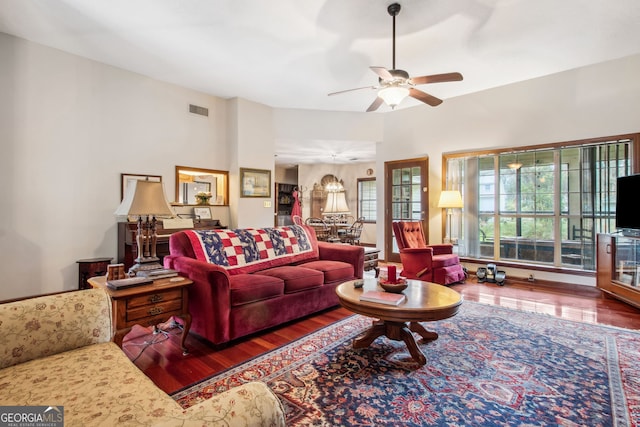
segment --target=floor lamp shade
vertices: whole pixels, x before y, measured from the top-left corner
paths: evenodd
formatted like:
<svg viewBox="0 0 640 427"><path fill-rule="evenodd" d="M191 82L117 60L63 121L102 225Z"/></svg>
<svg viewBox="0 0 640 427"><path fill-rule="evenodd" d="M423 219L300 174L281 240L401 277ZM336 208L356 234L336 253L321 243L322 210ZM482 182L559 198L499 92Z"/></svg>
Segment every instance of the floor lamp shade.
<svg viewBox="0 0 640 427"><path fill-rule="evenodd" d="M461 193L456 190L451 191L442 191L440 195L439 203L438 204L438 208L445 208L449 209L454 208L463 208L463 203Z"/></svg>

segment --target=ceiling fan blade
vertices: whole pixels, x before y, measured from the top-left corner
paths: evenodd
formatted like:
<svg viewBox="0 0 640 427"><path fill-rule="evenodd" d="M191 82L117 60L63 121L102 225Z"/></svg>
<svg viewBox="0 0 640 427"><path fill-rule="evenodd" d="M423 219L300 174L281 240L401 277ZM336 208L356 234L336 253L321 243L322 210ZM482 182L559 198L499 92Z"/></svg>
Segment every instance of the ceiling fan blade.
<svg viewBox="0 0 640 427"><path fill-rule="evenodd" d="M370 66L370 69L380 77L381 79L386 80L391 80L393 79L393 75L384 67L374 66Z"/></svg>
<svg viewBox="0 0 640 427"><path fill-rule="evenodd" d="M415 85L418 85L430 83L436 83L454 81L459 81L463 80L463 76L457 72L452 73L438 74L434 75L415 77L411 78L411 79Z"/></svg>
<svg viewBox="0 0 640 427"><path fill-rule="evenodd" d="M378 87L374 86L364 86L366 87L361 87L345 90L329 93L328 96L330 96L344 93L358 90L367 89L375 89Z"/></svg>
<svg viewBox="0 0 640 427"><path fill-rule="evenodd" d="M377 110L380 106L384 102L382 98L378 97L376 97L376 98L368 108L366 111L367 112L371 112Z"/></svg>
<svg viewBox="0 0 640 427"><path fill-rule="evenodd" d="M414 98L419 100L431 106L436 106L444 102L440 99L419 90L414 88L409 88L409 95Z"/></svg>

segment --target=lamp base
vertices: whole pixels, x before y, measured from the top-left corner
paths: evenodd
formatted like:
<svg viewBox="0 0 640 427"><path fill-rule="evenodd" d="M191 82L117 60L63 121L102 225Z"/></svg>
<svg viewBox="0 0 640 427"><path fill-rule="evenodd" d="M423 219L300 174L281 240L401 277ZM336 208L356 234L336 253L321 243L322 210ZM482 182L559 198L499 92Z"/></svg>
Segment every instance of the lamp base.
<svg viewBox="0 0 640 427"><path fill-rule="evenodd" d="M128 271L128 275L132 277L137 275L138 271L144 271L155 270L164 268L159 262L159 258L155 257L146 257L144 258L139 258L134 261L136 262Z"/></svg>

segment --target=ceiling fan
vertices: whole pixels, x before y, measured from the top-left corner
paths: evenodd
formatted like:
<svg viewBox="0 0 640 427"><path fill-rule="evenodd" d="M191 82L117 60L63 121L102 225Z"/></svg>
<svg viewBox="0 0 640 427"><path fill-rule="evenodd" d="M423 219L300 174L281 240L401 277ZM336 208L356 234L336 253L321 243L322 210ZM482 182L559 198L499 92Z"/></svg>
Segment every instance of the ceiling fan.
<svg viewBox="0 0 640 427"><path fill-rule="evenodd" d="M378 75L378 80L379 84L375 86L368 86L351 89L330 93L329 96L362 89L374 89L378 90L377 97L368 108L366 111L371 112L377 110L384 102L393 109L408 95L431 106L436 106L442 103L442 100L420 90L415 88L415 86L424 84L454 81L459 81L463 79L462 75L457 72L424 76L416 77L412 77L404 70L396 69L395 62L395 19L401 9L400 3L393 3L388 6L387 11L392 16L393 22L393 39L392 62L392 69L388 69L378 66L371 66L370 69Z"/></svg>

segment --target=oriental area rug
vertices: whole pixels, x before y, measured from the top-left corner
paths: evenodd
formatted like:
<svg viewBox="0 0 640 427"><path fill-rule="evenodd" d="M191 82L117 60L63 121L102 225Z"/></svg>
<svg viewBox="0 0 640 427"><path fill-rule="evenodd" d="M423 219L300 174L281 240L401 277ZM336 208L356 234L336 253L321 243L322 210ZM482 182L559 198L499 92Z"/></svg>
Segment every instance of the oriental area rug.
<svg viewBox="0 0 640 427"><path fill-rule="evenodd" d="M422 324L440 335L437 340L418 343L428 363L422 367L412 361L404 344L381 337L365 349L352 349L352 341L370 326L372 319L355 315L173 394L173 398L185 408L247 381L264 381L279 396L285 408L288 426L608 426L640 426L640 332L561 319L556 317L464 301L460 312L450 319Z"/></svg>

